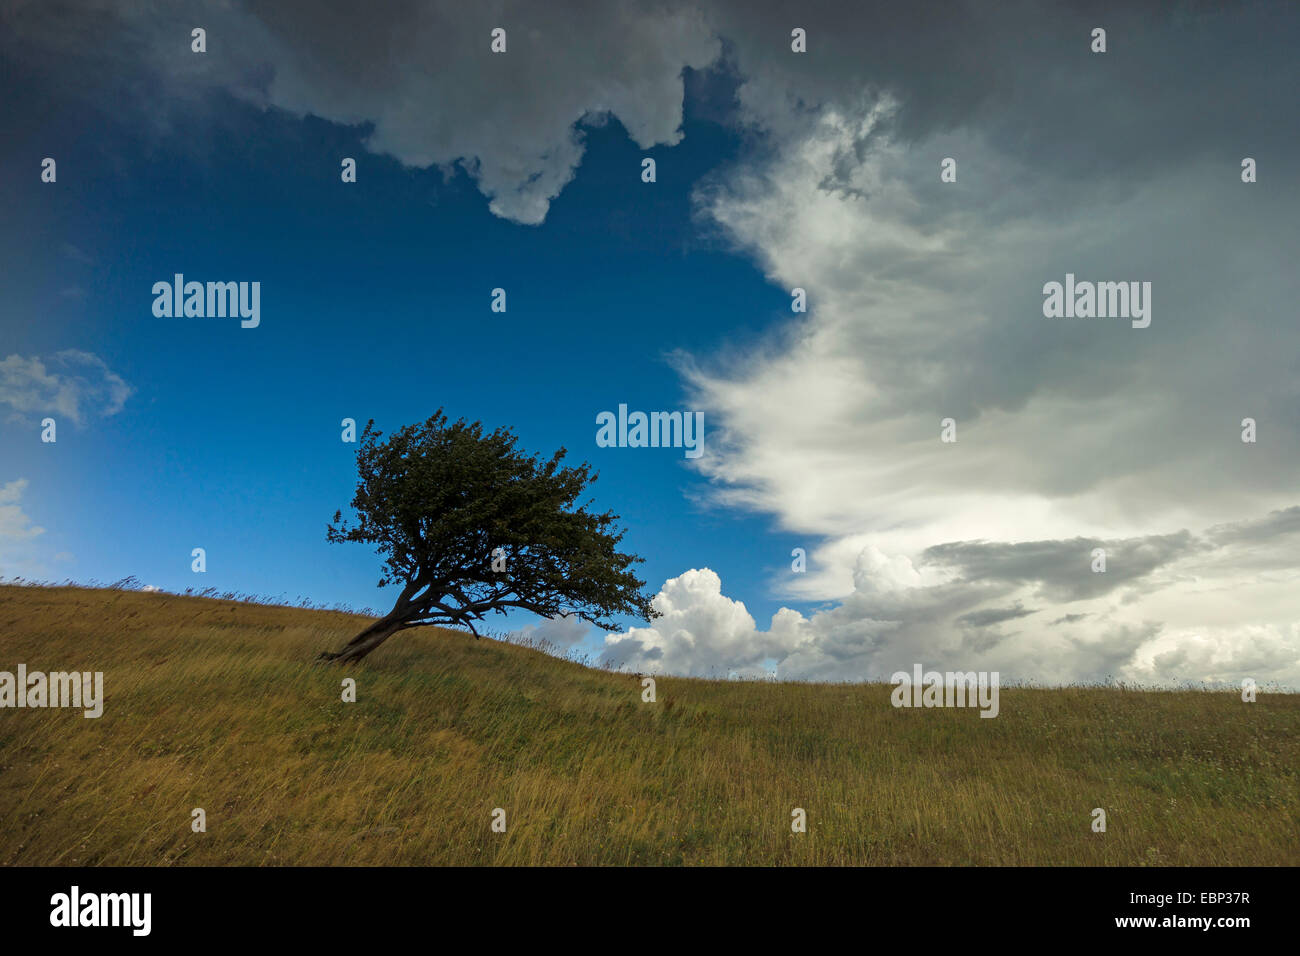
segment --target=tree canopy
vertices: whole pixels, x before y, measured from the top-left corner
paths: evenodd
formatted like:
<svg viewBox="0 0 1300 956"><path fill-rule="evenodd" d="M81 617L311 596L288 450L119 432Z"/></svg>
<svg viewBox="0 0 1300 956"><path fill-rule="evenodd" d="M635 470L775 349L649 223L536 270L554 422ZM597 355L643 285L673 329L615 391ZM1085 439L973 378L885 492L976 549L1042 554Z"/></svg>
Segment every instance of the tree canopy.
<svg viewBox="0 0 1300 956"><path fill-rule="evenodd" d="M518 451L514 434L504 427L486 433L481 423L450 422L440 409L424 422L400 428L385 440L370 420L360 437L357 454L358 484L351 506L357 515L351 524L338 511L328 529L328 541L373 543L385 561L379 587L395 585L402 589L391 612L348 643L339 653L321 655L330 660L358 660L400 629L431 624L467 628L478 637L476 625L489 613L521 609L549 618L576 616L604 630L617 630L612 617L626 613L647 621L658 616L631 567L644 559L618 549L625 532L616 527L617 514L589 511L591 501L578 502L597 476L586 463L573 467L563 465L563 447L547 460Z"/></svg>

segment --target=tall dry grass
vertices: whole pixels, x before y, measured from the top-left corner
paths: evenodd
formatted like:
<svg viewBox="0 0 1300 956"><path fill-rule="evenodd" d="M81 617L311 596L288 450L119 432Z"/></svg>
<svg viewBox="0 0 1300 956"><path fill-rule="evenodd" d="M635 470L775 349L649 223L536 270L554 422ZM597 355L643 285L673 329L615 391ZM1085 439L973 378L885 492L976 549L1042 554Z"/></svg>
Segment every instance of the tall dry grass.
<svg viewBox="0 0 1300 956"><path fill-rule="evenodd" d="M98 721L71 710L0 710L0 864L1009 864L1300 864L1300 695L1266 694L1248 705L1235 693L1138 691L1112 688L1003 689L999 718L981 719L976 710L898 710L889 705L889 686L735 682L658 678L656 704L643 703L636 677L590 669L525 648L433 629L401 633L359 666L343 670L312 661L359 630L367 619L343 613L116 590L0 586L0 669L103 671L106 703ZM339 682L347 675L357 680L358 702L342 703ZM808 833L790 832L794 807L807 811ZM207 833L191 832L191 809L206 810ZM1107 810L1107 833L1090 830L1095 806ZM506 810L507 833L490 832L491 813Z"/></svg>

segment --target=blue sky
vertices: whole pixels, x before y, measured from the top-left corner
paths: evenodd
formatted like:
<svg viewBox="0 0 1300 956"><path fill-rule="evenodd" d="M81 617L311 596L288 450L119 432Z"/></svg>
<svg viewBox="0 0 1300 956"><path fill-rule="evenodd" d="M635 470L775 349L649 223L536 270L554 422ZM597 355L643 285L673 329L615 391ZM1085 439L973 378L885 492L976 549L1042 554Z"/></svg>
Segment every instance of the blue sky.
<svg viewBox="0 0 1300 956"><path fill-rule="evenodd" d="M18 3L0 7L0 59L8 108L0 119L0 254L0 574L53 579L138 579L169 590L204 587L383 608L376 557L359 546L327 545L324 526L354 492L353 448L339 440L345 416L389 430L435 411L515 429L523 448L596 465L595 503L621 515L662 619L609 636L549 623L529 632L643 671L874 680L913 666L1000 671L1006 680L1300 683L1300 331L1294 250L1300 246L1300 151L1294 119L1300 16L1288 2L1225 10L1083 2L1064 7L741 2L496 3L468 10L451 0L412 0L382 14L341 3L243 0L160 7L100 0L90 7ZM261 282L261 321L154 317L152 286L180 271L190 280ZM596 447L596 416L624 403L634 410L702 412L706 451ZM1151 289L1149 325L1122 316L1061 318L1043 307L1047 288L1070 277ZM40 419L59 418L57 444L40 442ZM340 182L342 158L357 158L358 182ZM207 573L190 572L192 548L207 549ZM39 181L45 156L57 158L57 183ZM507 29L508 51L491 53L489 32ZM793 288L807 290L808 312L790 311ZM656 160L657 182L641 182L643 158ZM791 571L794 547L807 549L806 572ZM489 309L499 286L509 310Z"/></svg>
<svg viewBox="0 0 1300 956"><path fill-rule="evenodd" d="M604 409L683 409L683 387L670 359L675 350L706 353L732 338L750 338L789 311L789 296L766 281L750 262L706 236L692 219L691 190L699 179L735 157L738 135L687 110L681 145L640 151L616 120L587 130L582 174L555 200L543 226L526 226L494 216L464 171L415 170L364 150L368 129L264 112L224 96L207 117L183 121L164 142L151 142L91 111L54 116L6 148L6 181L29 179L34 157L57 156L58 184L14 191L6 257L15 265L5 291L10 314L40 314L43 321L6 325L5 353L48 355L75 348L96 354L134 389L120 414L60 425L57 444L42 444L29 415L0 423L7 456L6 480L29 479L22 508L45 532L29 569L50 578L114 580L129 574L168 590L205 587L379 607L378 559L363 546L327 545L323 529L335 509L347 505L355 483L354 449L339 439L343 417L387 429L422 419L441 406L452 416L515 428L525 450L548 453L561 446L599 468L595 503L621 515L650 589L695 563L751 584L745 600L759 612L777 610L763 582L792 547L766 517L710 507L698 499L706 480L690 468L680 449L598 449L594 416ZM154 318L150 287L179 271L195 281L261 280L263 322L254 330L225 319ZM345 155L359 158L358 183L341 183L338 164ZM660 165L657 183L641 182L641 159L648 154ZM507 313L490 312L491 289L507 289ZM206 574L190 571L193 547L207 550Z"/></svg>

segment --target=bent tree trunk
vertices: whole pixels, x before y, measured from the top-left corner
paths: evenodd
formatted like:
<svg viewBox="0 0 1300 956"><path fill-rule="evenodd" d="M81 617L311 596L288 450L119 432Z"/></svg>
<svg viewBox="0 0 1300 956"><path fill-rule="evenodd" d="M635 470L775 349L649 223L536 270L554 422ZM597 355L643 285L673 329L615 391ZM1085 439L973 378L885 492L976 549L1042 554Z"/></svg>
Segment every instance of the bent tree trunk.
<svg viewBox="0 0 1300 956"><path fill-rule="evenodd" d="M401 619L389 616L373 623L346 644L341 651L334 653L321 653L319 660L347 663L362 659L405 625Z"/></svg>

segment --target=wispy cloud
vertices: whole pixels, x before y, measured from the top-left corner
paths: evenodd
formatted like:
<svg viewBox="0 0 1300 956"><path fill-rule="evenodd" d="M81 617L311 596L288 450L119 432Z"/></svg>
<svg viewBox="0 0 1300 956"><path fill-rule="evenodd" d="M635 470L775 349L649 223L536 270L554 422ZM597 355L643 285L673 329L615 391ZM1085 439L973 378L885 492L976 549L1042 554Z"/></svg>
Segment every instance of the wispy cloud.
<svg viewBox="0 0 1300 956"><path fill-rule="evenodd" d="M23 477L0 485L0 578L24 577L30 579L42 579L50 577L56 573L54 569L60 563L65 564L74 560L72 555L62 552L49 556L49 546L45 542L46 529L34 523L23 505L29 482Z"/></svg>
<svg viewBox="0 0 1300 956"><path fill-rule="evenodd" d="M30 517L24 512L20 503L28 484L28 480L20 478L0 486L0 537L11 541L31 539L44 533L44 528L32 525Z"/></svg>
<svg viewBox="0 0 1300 956"><path fill-rule="evenodd" d="M135 390L95 354L78 350L63 350L48 359L11 355L0 362L0 405L7 405L16 419L23 420L47 416L67 419L81 427L90 416L107 417L119 413Z"/></svg>

